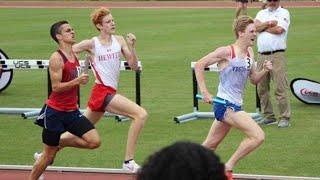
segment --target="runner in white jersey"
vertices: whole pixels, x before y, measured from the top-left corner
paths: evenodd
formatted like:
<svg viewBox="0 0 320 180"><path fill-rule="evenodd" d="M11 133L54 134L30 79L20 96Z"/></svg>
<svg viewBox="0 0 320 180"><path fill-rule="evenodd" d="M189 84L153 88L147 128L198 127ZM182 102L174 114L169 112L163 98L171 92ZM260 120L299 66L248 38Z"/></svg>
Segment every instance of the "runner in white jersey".
<svg viewBox="0 0 320 180"><path fill-rule="evenodd" d="M206 139L203 143L204 146L209 148L215 150L220 143L228 133L231 127L234 127L242 131L247 136L240 144L237 150L225 164L226 174L229 180L233 179L232 174L232 170L236 163L259 146L264 140L264 132L249 115L241 109L243 92L245 87L246 80L250 77L251 82L254 84L258 83L267 72L272 69L272 65L270 61L265 61L263 70L259 72L256 72L253 57L254 53L251 47L254 45L254 41L256 37L256 31L253 19L248 16L239 16L234 22L233 27L236 37L236 42L232 45L220 47L202 58L195 64L195 70L198 84L203 97L204 102L208 103L212 103L212 96L207 89L204 76L204 68L212 64L217 63L219 69L220 79L217 96L218 101L214 103L214 112L216 120L213 123Z"/></svg>
<svg viewBox="0 0 320 180"><path fill-rule="evenodd" d="M111 45L107 45L101 44L101 43L97 36L93 38L94 44L94 58L91 64L92 64L94 72L96 78L95 83L99 84L103 84L104 86L108 86L114 88L112 89L117 89L119 78L121 62L120 59L122 54L121 53L121 46L118 41L114 35L111 35Z"/></svg>
<svg viewBox="0 0 320 180"><path fill-rule="evenodd" d="M100 33L99 35L91 39L85 40L73 46L73 50L76 52L80 52L87 51L91 56L91 62L96 79L95 84L92 90L87 109L84 115L94 124L98 122L104 114L105 111L112 113L129 117L133 120L129 129L125 156L123 164L123 169L128 170L135 173L140 167L134 160L134 154L137 140L144 125L147 118L147 112L141 107L134 102L123 96L116 93L119 79L120 67L121 63L120 58L123 54L132 70L138 70L138 66L137 57L135 49L136 41L136 37L131 33L127 34L127 43L122 36L114 35L116 26L111 12L106 8L99 8L94 11L91 16L91 19L95 27ZM62 136L61 147L71 146L75 146L78 144L70 144L75 141L68 140L77 138L68 133L67 133ZM82 146L80 140L78 146Z"/></svg>
<svg viewBox="0 0 320 180"><path fill-rule="evenodd" d="M244 91L246 81L249 75L254 63L252 58L250 56L249 50L245 57L237 57L235 53L235 48L232 44L230 47L231 54L230 58L227 59L228 63L228 65L220 71L220 84L219 82L217 97L228 100L228 101L232 102L237 105L241 107L243 99L242 101L243 89Z"/></svg>

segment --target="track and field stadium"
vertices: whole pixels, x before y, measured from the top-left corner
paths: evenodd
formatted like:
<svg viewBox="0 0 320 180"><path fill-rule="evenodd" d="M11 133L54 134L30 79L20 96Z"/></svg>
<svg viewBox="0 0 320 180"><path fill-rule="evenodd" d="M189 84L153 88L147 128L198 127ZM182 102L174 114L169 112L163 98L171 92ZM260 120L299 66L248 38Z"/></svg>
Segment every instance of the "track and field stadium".
<svg viewBox="0 0 320 180"><path fill-rule="evenodd" d="M94 1L0 1L1 36L0 49L11 59L49 59L50 54L56 49L56 45L49 36L49 28L52 23L59 20L68 20L75 30L77 41L95 36L98 33L91 23L89 15L93 9L103 6L110 8L115 19L117 27L117 34L124 35L132 31L137 37L137 53L143 67L141 74L141 105L148 111L149 117L138 141L135 159L140 165L152 153L178 140L189 140L193 142L202 143L212 123L212 119L199 119L185 123L176 123L173 117L193 111L192 85L192 75L190 64L221 45L227 45L235 41L231 26L235 10L235 2L227 1L182 1L144 1L140 2ZM262 126L267 138L262 146L238 163L234 170L235 178L242 179L320 179L319 154L320 144L319 139L320 119L319 106L300 103L288 89L292 111L291 127L282 130L275 126ZM125 150L129 121L119 122L113 115L103 118L96 126L102 141L102 146L95 150L83 150L72 148L67 148L58 153L53 166L49 167L45 174L47 179L134 179L135 175L126 173L120 170ZM289 81L299 77L320 81L319 71L320 59L319 49L320 37L320 3L315 1L281 1L281 5L290 10L291 20L287 43L288 77ZM2 144L0 148L0 179L26 179L34 162L33 153L42 149L41 136L41 128L33 124L33 118L23 118L19 115L0 114L0 136ZM14 70L10 86L0 92L0 108L41 108L47 96L47 71L42 69ZM226 161L238 146L244 135L238 131L233 129L215 152ZM132 100L136 100L136 76L132 71L121 72L119 87L119 92ZM244 99L244 111L249 112L256 112L255 86L247 83ZM81 87L80 108L85 108L94 79L91 71L89 85ZM206 72L208 88L212 94L216 94L218 75L214 72ZM248 15L254 18L260 7L260 2L249 3ZM200 102L199 107L202 111L211 112L211 107ZM276 100L272 100L277 114Z"/></svg>

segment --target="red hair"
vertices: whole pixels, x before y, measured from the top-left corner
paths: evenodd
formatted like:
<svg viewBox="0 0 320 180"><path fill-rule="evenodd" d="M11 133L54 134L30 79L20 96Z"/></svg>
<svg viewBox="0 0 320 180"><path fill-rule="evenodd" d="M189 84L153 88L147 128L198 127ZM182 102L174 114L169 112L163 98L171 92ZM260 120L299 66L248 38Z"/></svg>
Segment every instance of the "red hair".
<svg viewBox="0 0 320 180"><path fill-rule="evenodd" d="M96 27L97 24L101 24L102 26L102 20L103 18L111 13L109 9L105 7L101 7L101 8L94 10L91 15L91 20L95 26L97 30L98 30L100 31L101 30Z"/></svg>

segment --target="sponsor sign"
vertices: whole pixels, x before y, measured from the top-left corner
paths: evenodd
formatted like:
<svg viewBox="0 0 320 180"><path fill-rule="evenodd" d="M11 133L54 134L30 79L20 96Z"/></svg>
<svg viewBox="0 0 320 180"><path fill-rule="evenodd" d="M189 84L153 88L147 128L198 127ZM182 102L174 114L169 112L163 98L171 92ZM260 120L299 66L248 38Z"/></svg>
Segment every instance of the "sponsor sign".
<svg viewBox="0 0 320 180"><path fill-rule="evenodd" d="M303 78L297 78L293 80L292 80L290 85L292 93L301 101L307 104L316 104L320 105L320 83L315 81Z"/></svg>
<svg viewBox="0 0 320 180"><path fill-rule="evenodd" d="M3 69L0 63L0 92L6 89L10 84L12 80L13 74L13 70L11 69ZM8 58L8 57L0 48L0 61L3 60L9 59Z"/></svg>

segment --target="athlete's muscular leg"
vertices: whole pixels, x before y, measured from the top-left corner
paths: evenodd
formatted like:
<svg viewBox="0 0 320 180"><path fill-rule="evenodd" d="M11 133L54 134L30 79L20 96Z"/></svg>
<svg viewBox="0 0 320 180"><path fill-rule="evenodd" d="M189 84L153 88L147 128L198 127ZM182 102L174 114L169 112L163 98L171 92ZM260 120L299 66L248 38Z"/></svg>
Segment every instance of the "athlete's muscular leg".
<svg viewBox="0 0 320 180"><path fill-rule="evenodd" d="M212 125L205 141L204 141L202 145L206 147L215 151L217 147L224 138L229 131L231 127L229 124L215 120L212 124Z"/></svg>
<svg viewBox="0 0 320 180"><path fill-rule="evenodd" d="M236 14L235 12L236 16L235 14L236 18L240 15L242 8L242 3L240 2L236 2Z"/></svg>
<svg viewBox="0 0 320 180"><path fill-rule="evenodd" d="M244 112L245 111L234 112L228 108L227 113L224 122L225 122L234 127L245 133L246 135L245 139L242 141L236 151L231 157L225 165L227 170L232 170L232 169L237 162L255 149L260 145L263 143L265 136L263 131L257 123L250 117L248 113Z"/></svg>
<svg viewBox="0 0 320 180"><path fill-rule="evenodd" d="M125 157L125 160L133 159L134 157L135 148L137 140L147 118L147 112L141 107L135 103L123 96L118 94L116 94L110 102L106 108L106 111L109 112L116 114L123 115L132 118L132 122L129 129L128 134L127 145Z"/></svg>
<svg viewBox="0 0 320 180"><path fill-rule="evenodd" d="M48 165L50 165L53 161L55 157L57 152L58 152L58 147L56 146L49 146L45 144L44 143L44 148L42 156L36 161L34 165L30 175L29 174L28 180L38 180L38 179L43 172L44 172Z"/></svg>
<svg viewBox="0 0 320 180"><path fill-rule="evenodd" d="M68 132L63 133L61 136L61 138L59 144L59 148L61 149L65 147L72 147L88 149L95 149L99 147L100 145L100 138L96 129L92 129L83 135L81 138L72 134Z"/></svg>
<svg viewBox="0 0 320 180"><path fill-rule="evenodd" d="M82 138L80 138L68 132L63 133L61 136L60 142L59 144L59 148L69 147L73 147L90 149L94 149L99 147L100 145L100 138L96 129L94 129L89 131L82 136ZM97 123L101 118L103 116L104 112L95 112L90 110L92 109L88 108L84 114L85 117L93 124Z"/></svg>
<svg viewBox="0 0 320 180"><path fill-rule="evenodd" d="M247 15L247 3L242 3L242 15Z"/></svg>
<svg viewBox="0 0 320 180"><path fill-rule="evenodd" d="M88 119L94 124L96 124L103 116L105 112L102 112L92 111L88 106L85 112L84 111L84 116Z"/></svg>

